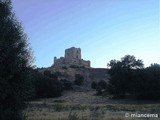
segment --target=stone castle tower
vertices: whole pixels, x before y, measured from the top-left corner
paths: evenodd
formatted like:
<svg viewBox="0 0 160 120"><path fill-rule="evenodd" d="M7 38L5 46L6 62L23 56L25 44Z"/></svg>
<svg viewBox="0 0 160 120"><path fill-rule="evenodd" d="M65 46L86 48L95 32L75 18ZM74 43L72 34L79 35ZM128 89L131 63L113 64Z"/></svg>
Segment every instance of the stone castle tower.
<svg viewBox="0 0 160 120"><path fill-rule="evenodd" d="M67 63L69 63L72 62L70 63L79 62L80 59L81 61L81 49L80 48L76 48L72 47L73 48L66 49L65 52L65 62Z"/></svg>
<svg viewBox="0 0 160 120"><path fill-rule="evenodd" d="M90 61L86 61L82 59L81 58L81 49L79 48L72 47L65 50L65 57L60 57L58 60L57 57L54 57L54 68L59 68L72 66L73 65L81 67L88 67L86 68L90 67Z"/></svg>

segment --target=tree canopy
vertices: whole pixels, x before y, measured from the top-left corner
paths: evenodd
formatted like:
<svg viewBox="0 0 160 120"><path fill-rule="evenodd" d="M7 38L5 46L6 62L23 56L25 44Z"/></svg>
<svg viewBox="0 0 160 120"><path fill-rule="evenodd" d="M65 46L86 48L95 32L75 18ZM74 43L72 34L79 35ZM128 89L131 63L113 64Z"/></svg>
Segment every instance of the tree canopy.
<svg viewBox="0 0 160 120"><path fill-rule="evenodd" d="M144 66L142 60L136 60L136 58L132 55L127 55L123 57L122 56L121 60L111 60L109 64L108 62L108 67L110 67L109 74L111 75L111 79L109 81L109 85L108 87L110 92L113 94L124 97L126 93L130 88L129 85L132 78L132 74L133 70L144 68L142 67Z"/></svg>
<svg viewBox="0 0 160 120"><path fill-rule="evenodd" d="M17 19L14 12L13 12L11 4L11 0L0 0L0 119L3 120L18 120L22 119L22 110L24 107L24 100L27 99L28 95L28 89L29 85L28 76L28 69L33 66L32 65L32 55L31 51L26 34L24 32L21 24Z"/></svg>
<svg viewBox="0 0 160 120"><path fill-rule="evenodd" d="M134 96L138 99L160 99L160 65L158 64L150 64L152 65L144 69L143 61L138 59L138 60L133 56L129 55L125 55L121 60L111 60L109 64L108 63L109 68L110 66L109 73L111 77L108 85L107 90L117 98L125 97L126 95L126 94Z"/></svg>

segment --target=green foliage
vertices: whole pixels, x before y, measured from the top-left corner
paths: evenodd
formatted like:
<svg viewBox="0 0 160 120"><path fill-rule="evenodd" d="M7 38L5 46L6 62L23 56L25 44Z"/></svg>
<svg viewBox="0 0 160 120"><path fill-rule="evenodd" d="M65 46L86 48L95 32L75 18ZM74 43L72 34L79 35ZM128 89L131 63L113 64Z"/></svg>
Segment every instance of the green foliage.
<svg viewBox="0 0 160 120"><path fill-rule="evenodd" d="M104 80L100 80L97 84L96 88L97 94L97 95L101 95L103 90L105 90L107 88L107 84Z"/></svg>
<svg viewBox="0 0 160 120"><path fill-rule="evenodd" d="M27 99L27 101L32 99L35 98L35 81L33 77L33 73L34 69L32 68L28 68L27 73L25 74L29 74L27 76L26 82L25 80L25 84L26 88L25 86L26 91L23 93L25 93L25 97L24 95L25 99L26 101Z"/></svg>
<svg viewBox="0 0 160 120"><path fill-rule="evenodd" d="M31 96L30 97L29 99L40 98L49 98L56 97L60 96L62 91L63 91L63 85L59 80L58 81L56 76L55 78L55 74L51 74L49 70L44 71L44 74L41 73L37 70L39 69L30 69L29 72L29 81L31 81L31 84L29 85L30 89L28 90L31 90L27 93Z"/></svg>
<svg viewBox="0 0 160 120"><path fill-rule="evenodd" d="M91 88L94 89L96 89L97 88L97 84L94 80L91 84Z"/></svg>
<svg viewBox="0 0 160 120"><path fill-rule="evenodd" d="M32 56L30 48L28 43L26 34L23 31L23 29L12 11L11 2L10 0L0 0L0 120L19 120L23 119L22 111L25 106L24 101L24 100L28 99L30 92L29 90L30 88L29 72L28 71L29 67L31 67L32 60Z"/></svg>
<svg viewBox="0 0 160 120"><path fill-rule="evenodd" d="M70 68L79 68L79 66L75 65L70 65Z"/></svg>
<svg viewBox="0 0 160 120"><path fill-rule="evenodd" d="M97 86L96 91L97 91L97 95L101 95L102 94L102 90L101 86Z"/></svg>
<svg viewBox="0 0 160 120"><path fill-rule="evenodd" d="M35 84L36 97L41 98L57 97L61 95L62 90L62 86L61 82L56 79L51 78L40 73L36 73Z"/></svg>
<svg viewBox="0 0 160 120"><path fill-rule="evenodd" d="M132 85L132 91L135 96L139 99L152 99L152 100L156 99L160 99L160 65L156 64L154 64L149 67L145 69L139 71L135 71L134 73Z"/></svg>
<svg viewBox="0 0 160 120"><path fill-rule="evenodd" d="M143 68L143 64L142 60L136 60L136 58L135 57L130 55L126 55L125 57L121 58L121 61L113 60L112 59L108 65L110 67L109 74L111 75L111 79L109 81L108 89L110 93L115 95L116 96L125 97L126 93L127 92L129 91L132 77L132 74L134 70L141 69Z"/></svg>
<svg viewBox="0 0 160 120"><path fill-rule="evenodd" d="M78 86L82 85L83 81L84 81L84 77L83 76L79 74L75 74L75 82L74 80L75 85L80 85Z"/></svg>
<svg viewBox="0 0 160 120"><path fill-rule="evenodd" d="M58 79L58 77L59 73L56 73L52 74L50 70L46 70L44 71L44 75L45 75L51 78Z"/></svg>
<svg viewBox="0 0 160 120"><path fill-rule="evenodd" d="M64 90L72 90L73 89L72 84L71 82L65 79L61 79L60 81L62 84L63 91Z"/></svg>
<svg viewBox="0 0 160 120"><path fill-rule="evenodd" d="M67 67L65 66L63 66L62 69L67 69Z"/></svg>
<svg viewBox="0 0 160 120"><path fill-rule="evenodd" d="M136 97L136 98L141 99L150 99L154 100L156 99L160 99L160 65L158 64L152 64L151 66L144 69L143 66L143 64L141 60L136 60L134 56L131 56L127 55L120 60L122 61L111 60L109 64L108 64L111 69L109 71L110 76L111 74L111 78L109 81L109 85L107 86L107 90L111 93L109 94L113 94L115 98L119 98L124 97L126 93Z"/></svg>
<svg viewBox="0 0 160 120"><path fill-rule="evenodd" d="M62 76L62 73L59 71L55 71L57 72L52 73L57 76L57 77Z"/></svg>
<svg viewBox="0 0 160 120"><path fill-rule="evenodd" d="M106 89L107 85L106 81L102 80L101 79L98 83L98 87L99 85L102 89Z"/></svg>

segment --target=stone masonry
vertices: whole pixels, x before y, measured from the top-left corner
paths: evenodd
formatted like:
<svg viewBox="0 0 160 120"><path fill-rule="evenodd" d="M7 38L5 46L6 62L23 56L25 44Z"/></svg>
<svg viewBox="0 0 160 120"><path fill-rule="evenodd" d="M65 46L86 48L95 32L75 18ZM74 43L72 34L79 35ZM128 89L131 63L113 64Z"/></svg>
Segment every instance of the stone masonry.
<svg viewBox="0 0 160 120"><path fill-rule="evenodd" d="M54 63L53 67L56 68L62 68L72 66L76 66L81 67L90 68L90 61L88 61L81 59L81 49L79 48L72 47L65 50L65 57L60 57L58 60L57 57L54 57Z"/></svg>

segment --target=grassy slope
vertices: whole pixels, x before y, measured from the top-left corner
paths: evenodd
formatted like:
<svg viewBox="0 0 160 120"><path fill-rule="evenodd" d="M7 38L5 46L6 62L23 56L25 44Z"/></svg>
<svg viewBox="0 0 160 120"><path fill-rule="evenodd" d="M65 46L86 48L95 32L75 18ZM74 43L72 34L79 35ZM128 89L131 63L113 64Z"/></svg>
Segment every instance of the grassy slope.
<svg viewBox="0 0 160 120"><path fill-rule="evenodd" d="M111 100L107 98L109 97L94 96L95 92L96 91L82 92L78 92L68 91L70 92L65 92L64 95L58 98L54 98L35 100L37 101L31 101L28 103L28 107L24 112L27 117L27 120L66 120L70 119L71 120L129 120L127 119L136 120L142 120L140 119L148 120L148 118L130 118L132 117L127 118L125 117L125 113L130 113L128 114L135 113L155 113L160 115L160 104L157 100L156 104L155 101L141 101L121 100ZM149 120L157 120L160 118L149 118Z"/></svg>

